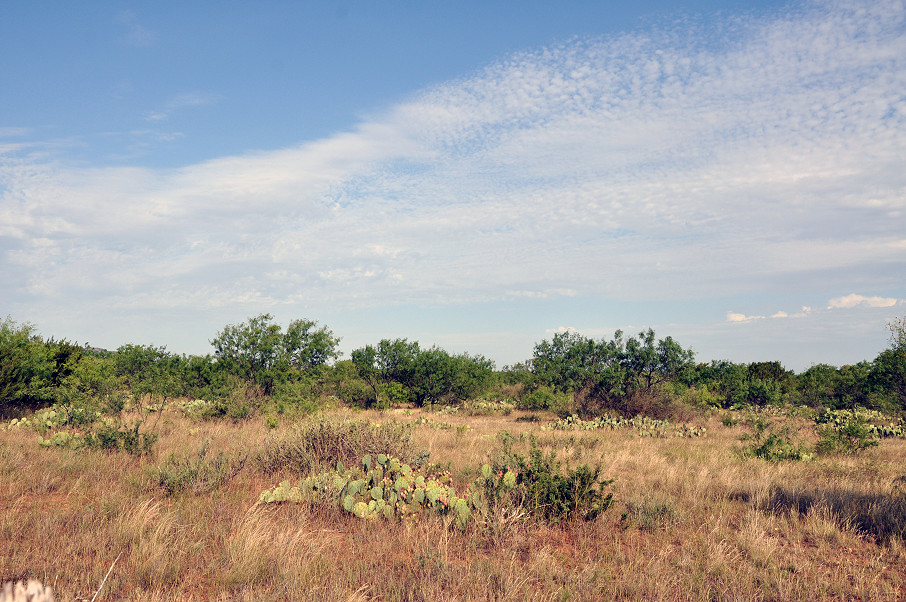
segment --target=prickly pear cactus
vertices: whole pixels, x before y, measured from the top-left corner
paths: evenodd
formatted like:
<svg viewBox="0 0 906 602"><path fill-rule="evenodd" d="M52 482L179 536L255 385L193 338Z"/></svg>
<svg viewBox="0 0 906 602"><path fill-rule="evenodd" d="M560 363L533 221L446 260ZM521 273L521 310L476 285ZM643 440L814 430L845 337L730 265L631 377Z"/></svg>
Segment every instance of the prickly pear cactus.
<svg viewBox="0 0 906 602"><path fill-rule="evenodd" d="M473 514L470 498L459 496L448 473L436 474L423 474L396 458L379 453L373 461L370 455L362 459L361 468L346 469L342 464L338 463L335 471L313 475L302 480L297 487L285 482L261 494L260 501L266 503L309 501L333 501L345 511L363 519L399 519L425 512L453 515L455 525L461 529L465 529Z"/></svg>

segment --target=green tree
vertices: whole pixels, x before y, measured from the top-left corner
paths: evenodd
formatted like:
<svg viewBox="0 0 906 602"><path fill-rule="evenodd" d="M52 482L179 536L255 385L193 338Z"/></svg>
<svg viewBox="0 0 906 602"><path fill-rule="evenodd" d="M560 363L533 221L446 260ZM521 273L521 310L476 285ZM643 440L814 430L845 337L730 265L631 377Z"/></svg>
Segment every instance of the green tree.
<svg viewBox="0 0 906 602"><path fill-rule="evenodd" d="M549 386L559 393L572 393L576 410L583 414L595 414L604 409L614 409L623 413L636 411L640 406L625 403L631 399L640 400L642 394L651 396L660 384L677 379L693 368L693 351L684 349L670 337L658 340L653 330L649 329L634 337L624 340L622 331L616 331L612 340L597 340L572 332L556 333L551 341L543 341L535 346L532 365L538 384Z"/></svg>
<svg viewBox="0 0 906 602"><path fill-rule="evenodd" d="M400 400L406 393L415 404L450 403L472 397L486 388L492 377L494 369L493 362L479 355L471 356L467 354L453 355L437 347L421 350L419 344L405 339L383 339L376 347L370 345L354 350L351 356L360 377L368 383L379 403L389 403Z"/></svg>
<svg viewBox="0 0 906 602"><path fill-rule="evenodd" d="M626 342L621 363L630 374L630 389L643 391L650 394L658 384L675 379L693 366L694 351L684 349L671 337L656 341L654 329L650 329L639 334L639 338L630 338Z"/></svg>
<svg viewBox="0 0 906 602"><path fill-rule="evenodd" d="M13 406L22 405L43 405L53 402L53 393L50 385L56 364L51 354L35 331L35 327L27 323L19 324L8 317L0 322L0 410L6 410Z"/></svg>
<svg viewBox="0 0 906 602"><path fill-rule="evenodd" d="M473 356L466 354L452 355L440 348L434 347L419 353L415 359L412 368L412 376L409 386L413 400L419 406L435 403L451 403L468 399L477 395L487 386L493 374L494 366L492 361L479 355Z"/></svg>
<svg viewBox="0 0 906 602"><path fill-rule="evenodd" d="M379 403L385 402L389 403L393 400L381 398L387 396L387 384L394 383L400 386L393 389L394 399L398 399L412 385L414 374L413 370L416 360L421 352L418 342L411 342L406 339L382 339L377 346L367 345L351 352L351 358L361 378L366 381L372 389L375 399Z"/></svg>
<svg viewBox="0 0 906 602"><path fill-rule="evenodd" d="M277 384L290 378L293 374L321 366L340 356L337 347L339 340L327 327L317 328L317 322L303 319L291 321L285 333L280 326L272 322L273 316L267 313L251 318L242 324L228 325L211 341L219 364L230 373L256 383L263 388L266 394L272 393Z"/></svg>
<svg viewBox="0 0 906 602"><path fill-rule="evenodd" d="M889 398L900 412L906 410L906 316L894 319L887 324L891 334L890 339L890 347L879 354L872 364L868 378L869 384L880 396Z"/></svg>
<svg viewBox="0 0 906 602"><path fill-rule="evenodd" d="M185 388L184 374L181 368L181 358L167 351L165 347L156 347L152 345L143 345L127 344L118 348L113 358L115 373L129 389L135 399L139 401L147 395L153 403L155 397L160 404L168 399L184 394Z"/></svg>
<svg viewBox="0 0 906 602"><path fill-rule="evenodd" d="M555 334L552 340L539 342L533 350L532 368L540 384L548 385L556 391L564 393L571 393L577 397L592 397L600 399L622 394L625 386L626 374L620 361L623 351L622 331L616 331L614 341L598 341L575 332L566 331Z"/></svg>
<svg viewBox="0 0 906 602"><path fill-rule="evenodd" d="M827 364L818 364L812 366L797 377L797 386L801 403L813 407L832 407L835 391L835 385L838 374L836 368Z"/></svg>

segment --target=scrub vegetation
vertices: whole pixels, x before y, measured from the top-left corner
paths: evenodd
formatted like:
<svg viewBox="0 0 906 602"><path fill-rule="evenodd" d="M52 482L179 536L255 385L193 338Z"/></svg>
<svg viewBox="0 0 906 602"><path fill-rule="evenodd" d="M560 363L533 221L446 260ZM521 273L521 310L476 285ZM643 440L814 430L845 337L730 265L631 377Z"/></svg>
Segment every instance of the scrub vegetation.
<svg viewBox="0 0 906 602"><path fill-rule="evenodd" d="M906 323L894 320L890 345L873 360L842 367L818 365L797 375L777 363L702 362L670 337L659 339L652 330L598 340L567 332L536 344L530 361L499 369L481 355L456 354L403 339L384 339L340 359L334 333L310 320L293 320L285 330L266 313L215 333L212 356L179 356L161 347L128 344L112 352L39 336L32 325L0 320L0 580L41 580L59 600L584 600L619 599L708 600L891 600L906 597Z"/></svg>

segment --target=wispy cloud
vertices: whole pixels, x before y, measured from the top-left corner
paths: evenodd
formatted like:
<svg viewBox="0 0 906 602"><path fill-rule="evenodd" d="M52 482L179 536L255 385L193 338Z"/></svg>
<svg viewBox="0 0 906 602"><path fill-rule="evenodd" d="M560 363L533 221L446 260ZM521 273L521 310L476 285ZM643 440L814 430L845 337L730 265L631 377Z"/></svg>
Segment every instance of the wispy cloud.
<svg viewBox="0 0 906 602"><path fill-rule="evenodd" d="M144 118L148 121L160 121L168 119L176 112L182 109L186 108L203 106L212 104L220 100L218 95L193 92L176 95L159 108L148 112Z"/></svg>
<svg viewBox="0 0 906 602"><path fill-rule="evenodd" d="M827 295L844 278L875 290L896 290L906 269L903 222L906 211L906 99L906 9L901 1L855 2L817 2L763 19L741 18L719 26L687 25L605 39L586 39L512 55L470 76L425 90L337 135L281 150L218 158L177 169L82 168L22 155L0 159L0 239L7 305L107 299L119 308L161 308L177 302L212 308L289 304L330 308L412 303L461 303L511 299L604 298L631 302L737 296L783 291ZM148 121L161 122L181 109L217 101L213 95L188 94L173 98L147 115ZM833 307L886 302L886 298L849 296L831 302ZM727 312L727 322L752 322L764 316Z"/></svg>
<svg viewBox="0 0 906 602"><path fill-rule="evenodd" d="M127 10L119 13L117 17L117 21L125 30L124 39L128 44L139 47L147 47L155 44L157 37L155 32L146 28L141 24L137 15L132 10Z"/></svg>

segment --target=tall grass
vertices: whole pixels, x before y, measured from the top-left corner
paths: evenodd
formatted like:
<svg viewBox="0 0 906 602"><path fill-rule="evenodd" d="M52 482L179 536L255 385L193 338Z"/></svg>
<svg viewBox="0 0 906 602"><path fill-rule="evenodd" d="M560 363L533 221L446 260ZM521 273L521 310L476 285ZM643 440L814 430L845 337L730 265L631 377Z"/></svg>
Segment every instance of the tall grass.
<svg viewBox="0 0 906 602"><path fill-rule="evenodd" d="M516 420L523 414L442 417L454 427L410 426L423 413L403 411L336 413L270 430L259 419L202 421L167 411L162 418L156 450L149 456L39 447L33 430L0 430L0 581L37 579L52 587L58 601L90 600L114 565L98 600L632 600L893 600L906 598L906 549L903 545L905 440L888 439L858 455L820 457L810 462L772 462L741 456L737 450L745 426L724 426L716 417L705 422L709 436L691 439L642 437L630 430L576 432L541 430L543 424ZM427 450L431 462L447 466L460 486L500 453L503 436L518 454L528 455L533 445L557 456L565 471L584 464L600 466L602 476L613 479L614 507L591 521L569 521L556 525L506 512L460 534L446 517L425 515L405 521L362 521L330 505L292 504L264 507L256 502L261 491L274 485L281 473L303 474L338 461L353 462L361 453L389 452L412 459ZM201 450L234 465L248 455L246 467L216 485L167 491L153 476L171 457L197 459Z"/></svg>

